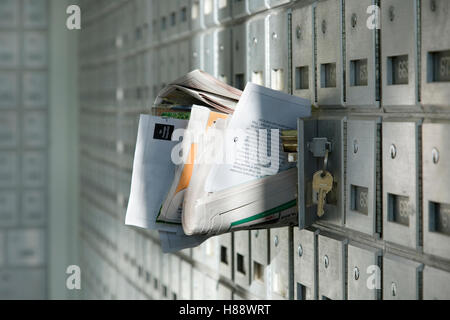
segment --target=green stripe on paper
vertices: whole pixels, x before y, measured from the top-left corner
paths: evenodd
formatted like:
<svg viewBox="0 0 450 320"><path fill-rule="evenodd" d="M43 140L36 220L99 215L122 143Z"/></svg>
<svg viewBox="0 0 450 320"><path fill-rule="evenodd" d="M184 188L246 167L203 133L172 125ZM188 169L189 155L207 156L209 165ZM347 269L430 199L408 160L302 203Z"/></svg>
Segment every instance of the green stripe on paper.
<svg viewBox="0 0 450 320"><path fill-rule="evenodd" d="M270 209L262 213L257 214L247 218L233 222L230 227L232 227L263 218L273 214L293 207L296 206L297 202L296 200L293 200L289 202L279 206L272 209Z"/></svg>

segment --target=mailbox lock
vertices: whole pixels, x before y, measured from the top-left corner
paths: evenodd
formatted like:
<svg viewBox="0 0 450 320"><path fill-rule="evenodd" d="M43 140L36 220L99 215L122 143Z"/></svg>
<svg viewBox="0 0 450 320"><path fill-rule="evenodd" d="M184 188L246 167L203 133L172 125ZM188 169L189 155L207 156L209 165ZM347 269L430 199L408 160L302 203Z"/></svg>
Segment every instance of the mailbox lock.
<svg viewBox="0 0 450 320"><path fill-rule="evenodd" d="M351 24L353 28L355 28L357 24L357 16L354 12L351 17Z"/></svg>
<svg viewBox="0 0 450 320"><path fill-rule="evenodd" d="M302 257L303 253L303 249L301 244L299 244L298 249L298 256L301 257Z"/></svg>
<svg viewBox="0 0 450 320"><path fill-rule="evenodd" d="M274 239L274 243L275 247L277 247L279 243L279 241L278 236L275 236Z"/></svg>
<svg viewBox="0 0 450 320"><path fill-rule="evenodd" d="M357 266L355 266L353 272L354 278L355 280L359 280L360 274L360 272Z"/></svg>
<svg viewBox="0 0 450 320"><path fill-rule="evenodd" d="M392 281L391 288L391 293L394 298L397 294L397 287L395 283L393 282Z"/></svg>
<svg viewBox="0 0 450 320"><path fill-rule="evenodd" d="M258 238L259 234L259 230L256 230L255 233L255 238Z"/></svg>
<svg viewBox="0 0 450 320"><path fill-rule="evenodd" d="M253 39L253 43L255 46L258 42L258 40L255 36Z"/></svg>
<svg viewBox="0 0 450 320"><path fill-rule="evenodd" d="M224 51L224 46L222 45L220 45L219 49L220 51Z"/></svg>
<svg viewBox="0 0 450 320"><path fill-rule="evenodd" d="M432 153L432 159L434 164L437 164L439 161L440 157L439 152L437 148L433 148Z"/></svg>
<svg viewBox="0 0 450 320"><path fill-rule="evenodd" d="M325 268L328 268L329 266L329 259L327 255L325 255L324 258L324 264Z"/></svg>
<svg viewBox="0 0 450 320"><path fill-rule="evenodd" d="M277 33L273 32L272 37L275 41L278 37Z"/></svg>
<svg viewBox="0 0 450 320"><path fill-rule="evenodd" d="M390 154L392 159L395 159L397 154L397 150L395 145L393 143L390 148Z"/></svg>

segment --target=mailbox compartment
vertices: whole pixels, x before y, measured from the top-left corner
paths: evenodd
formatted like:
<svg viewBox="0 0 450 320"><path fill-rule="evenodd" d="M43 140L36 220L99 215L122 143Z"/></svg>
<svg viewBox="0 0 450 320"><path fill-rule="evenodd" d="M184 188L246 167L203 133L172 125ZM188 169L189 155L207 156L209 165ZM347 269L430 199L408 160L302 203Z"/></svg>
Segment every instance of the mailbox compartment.
<svg viewBox="0 0 450 320"><path fill-rule="evenodd" d="M411 260L389 254L386 254L383 259L383 300L419 300L419 289L420 291L419 281L423 269L423 265Z"/></svg>
<svg viewBox="0 0 450 320"><path fill-rule="evenodd" d="M289 235L290 231L289 227L270 229L270 252L269 282L269 298L277 300L279 299L284 300L289 299L289 268L290 264L289 257L289 252L290 242Z"/></svg>
<svg viewBox="0 0 450 320"><path fill-rule="evenodd" d="M427 266L425 266L423 273L423 300L450 300L450 288L448 285L450 282L450 273L442 270Z"/></svg>
<svg viewBox="0 0 450 320"><path fill-rule="evenodd" d="M407 120L409 121L391 120L387 119L383 124L383 234L383 238L388 241L416 249L419 239L418 235L420 218L419 201L419 146L421 121Z"/></svg>
<svg viewBox="0 0 450 320"><path fill-rule="evenodd" d="M294 228L293 252L294 268L294 300L313 300L317 299L317 274L315 271L317 268L317 237L320 231L311 229L305 229L301 230L297 228Z"/></svg>
<svg viewBox="0 0 450 320"><path fill-rule="evenodd" d="M376 0L347 0L345 4L346 51L346 105L349 107L361 108L362 107L379 107L379 91L377 73L377 51L379 46L376 25L371 28L367 27L368 8L376 4Z"/></svg>
<svg viewBox="0 0 450 320"><path fill-rule="evenodd" d="M448 188L450 181L450 123L447 122L437 123L428 122L423 124L422 133L423 195L423 240L424 252L430 254L442 257L450 260L450 194Z"/></svg>
<svg viewBox="0 0 450 320"><path fill-rule="evenodd" d="M243 17L250 14L249 5L249 1L253 1L251 0L229 0L227 1L232 1L232 16L234 19Z"/></svg>
<svg viewBox="0 0 450 320"><path fill-rule="evenodd" d="M247 46L248 44L247 59L248 63L247 68L248 81L252 82L259 85L266 86L271 78L267 74L266 60L267 56L266 47L266 42L267 34L266 36L267 24L267 17L268 16L249 21L247 27L248 34L247 35Z"/></svg>
<svg viewBox="0 0 450 320"><path fill-rule="evenodd" d="M318 235L318 293L319 299L324 300L330 299L333 300L345 300L346 298L346 256L347 244L348 240L336 236L332 237L325 233Z"/></svg>
<svg viewBox="0 0 450 320"><path fill-rule="evenodd" d="M422 34L421 39L422 48L421 53L422 59L421 67L422 71L421 82L421 100L423 105L427 107L436 107L450 112L450 102L450 40L447 36L450 32L450 22L449 18L450 4L447 0L422 0L421 7L421 30Z"/></svg>
<svg viewBox="0 0 450 320"><path fill-rule="evenodd" d="M250 231L239 231L234 233L234 282L238 285L244 288L248 288L250 284Z"/></svg>
<svg viewBox="0 0 450 320"><path fill-rule="evenodd" d="M291 32L292 36L292 79L293 77L292 91L294 95L310 100L313 105L316 101L315 90L315 57L314 52L315 48L314 33L314 14L315 4L311 4L313 5L297 8L292 11L292 28Z"/></svg>
<svg viewBox="0 0 450 320"><path fill-rule="evenodd" d="M361 245L362 244L350 243L348 246L347 281L348 287L347 298L350 300L377 300L381 299L381 272L382 250Z"/></svg>
<svg viewBox="0 0 450 320"><path fill-rule="evenodd" d="M339 13L343 11L342 0L324 0L317 3L316 14L316 32L317 54L317 97L319 106L325 106L342 107L344 104L343 53L342 28L342 19Z"/></svg>
<svg viewBox="0 0 450 320"><path fill-rule="evenodd" d="M344 203L344 140L346 129L346 117L300 120L298 120L298 143L299 161L297 162L298 170L298 179L299 192L298 196L299 214L299 228L302 229L309 226L316 221L329 223L340 226L344 225L345 218L344 213L345 208ZM312 189L312 179L314 174L323 168L324 162L324 158L314 157L310 149L313 138L325 138L331 143L332 150L329 154L327 170L332 174L334 179L333 190L326 196L325 212L324 216L318 220L317 216L317 198Z"/></svg>
<svg viewBox="0 0 450 320"><path fill-rule="evenodd" d="M232 242L232 234L231 233L218 236L219 254L218 252L219 268L219 274L227 279L231 280L232 278L233 265L232 262L233 255L232 250L233 249Z"/></svg>
<svg viewBox="0 0 450 320"><path fill-rule="evenodd" d="M381 165L380 149L381 145L381 118L374 119L349 119L347 125L347 171L346 188L347 194L345 223L348 228L374 236L380 233L381 229L381 187L380 183Z"/></svg>
<svg viewBox="0 0 450 320"><path fill-rule="evenodd" d="M232 66L231 57L231 29L222 29L217 31L218 50L217 53L217 63L218 61L216 77L220 80L226 83L231 84L232 79L231 76L231 64Z"/></svg>
<svg viewBox="0 0 450 320"><path fill-rule="evenodd" d="M247 24L242 24L237 26L233 27L232 32L232 63L233 71L232 69L233 78L232 80L233 86L243 91L248 80L247 71L247 44L246 40L247 34Z"/></svg>
<svg viewBox="0 0 450 320"><path fill-rule="evenodd" d="M191 25L192 31L197 31L205 28L203 11L204 13L204 0L191 0Z"/></svg>
<svg viewBox="0 0 450 320"><path fill-rule="evenodd" d="M417 45L417 0L389 0L381 2L381 50L382 94L383 107L388 109L403 108L418 109L418 68Z"/></svg>
<svg viewBox="0 0 450 320"><path fill-rule="evenodd" d="M204 1L203 8L203 13L204 17L205 25L207 28L212 27L219 24L218 15L218 5L219 0L202 0Z"/></svg>
<svg viewBox="0 0 450 320"><path fill-rule="evenodd" d="M288 29L288 19L287 12L283 11L275 14L270 14L267 18L268 32L268 53L269 57L268 60L269 66L268 75L270 87L275 90L282 91L286 93L289 91L288 84L288 60L289 56L288 49L285 44L288 43L288 37L287 33Z"/></svg>
<svg viewBox="0 0 450 320"><path fill-rule="evenodd" d="M250 240L251 246L251 263L250 267L251 273L250 277L251 283L250 290L254 295L262 298L266 298L267 294L267 289L269 277L268 273L269 271L268 265L269 263L269 248L271 247L269 242L270 232L269 230L252 230L250 232L251 236Z"/></svg>

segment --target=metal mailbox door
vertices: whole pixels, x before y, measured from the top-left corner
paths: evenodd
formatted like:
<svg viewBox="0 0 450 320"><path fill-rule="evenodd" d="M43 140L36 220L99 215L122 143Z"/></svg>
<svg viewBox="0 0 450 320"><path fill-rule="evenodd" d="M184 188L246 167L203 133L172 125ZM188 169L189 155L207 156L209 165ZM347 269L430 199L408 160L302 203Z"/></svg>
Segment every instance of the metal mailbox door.
<svg viewBox="0 0 450 320"><path fill-rule="evenodd" d="M319 232L314 230L306 229L301 230L294 228L293 252L294 262L294 299L299 300L313 300L317 299L317 275L315 271L317 267L317 236Z"/></svg>
<svg viewBox="0 0 450 320"><path fill-rule="evenodd" d="M283 11L276 14L271 14L267 17L268 21L267 22L269 34L268 35L268 53L269 57L268 60L269 66L268 75L270 87L275 90L278 90L287 93L289 89L288 86L288 60L289 56L288 49L285 44L288 43L288 37L287 33L288 29L287 16L288 18L287 12Z"/></svg>
<svg viewBox="0 0 450 320"><path fill-rule="evenodd" d="M424 265L419 264L419 263L396 256L390 254L386 254L383 259L383 300L419 300L419 284L418 282Z"/></svg>

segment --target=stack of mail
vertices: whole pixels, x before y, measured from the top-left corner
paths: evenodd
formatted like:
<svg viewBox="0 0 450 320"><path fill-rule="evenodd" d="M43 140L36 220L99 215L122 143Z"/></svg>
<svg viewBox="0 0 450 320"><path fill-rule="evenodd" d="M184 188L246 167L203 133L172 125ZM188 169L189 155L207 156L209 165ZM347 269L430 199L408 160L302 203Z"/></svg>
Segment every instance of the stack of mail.
<svg viewBox="0 0 450 320"><path fill-rule="evenodd" d="M287 161L287 154L283 151L280 141L280 130L296 129L297 118L310 117L311 106L309 101L249 83L243 92L224 84L201 71L195 71L171 84L159 94L154 104L191 105L189 120L161 116L141 115L134 161L131 192L126 217L126 224L145 228L158 230L163 251L170 252L197 246L209 237L236 230L269 228L293 225L297 222L296 196L297 192L297 170L294 164Z"/></svg>

